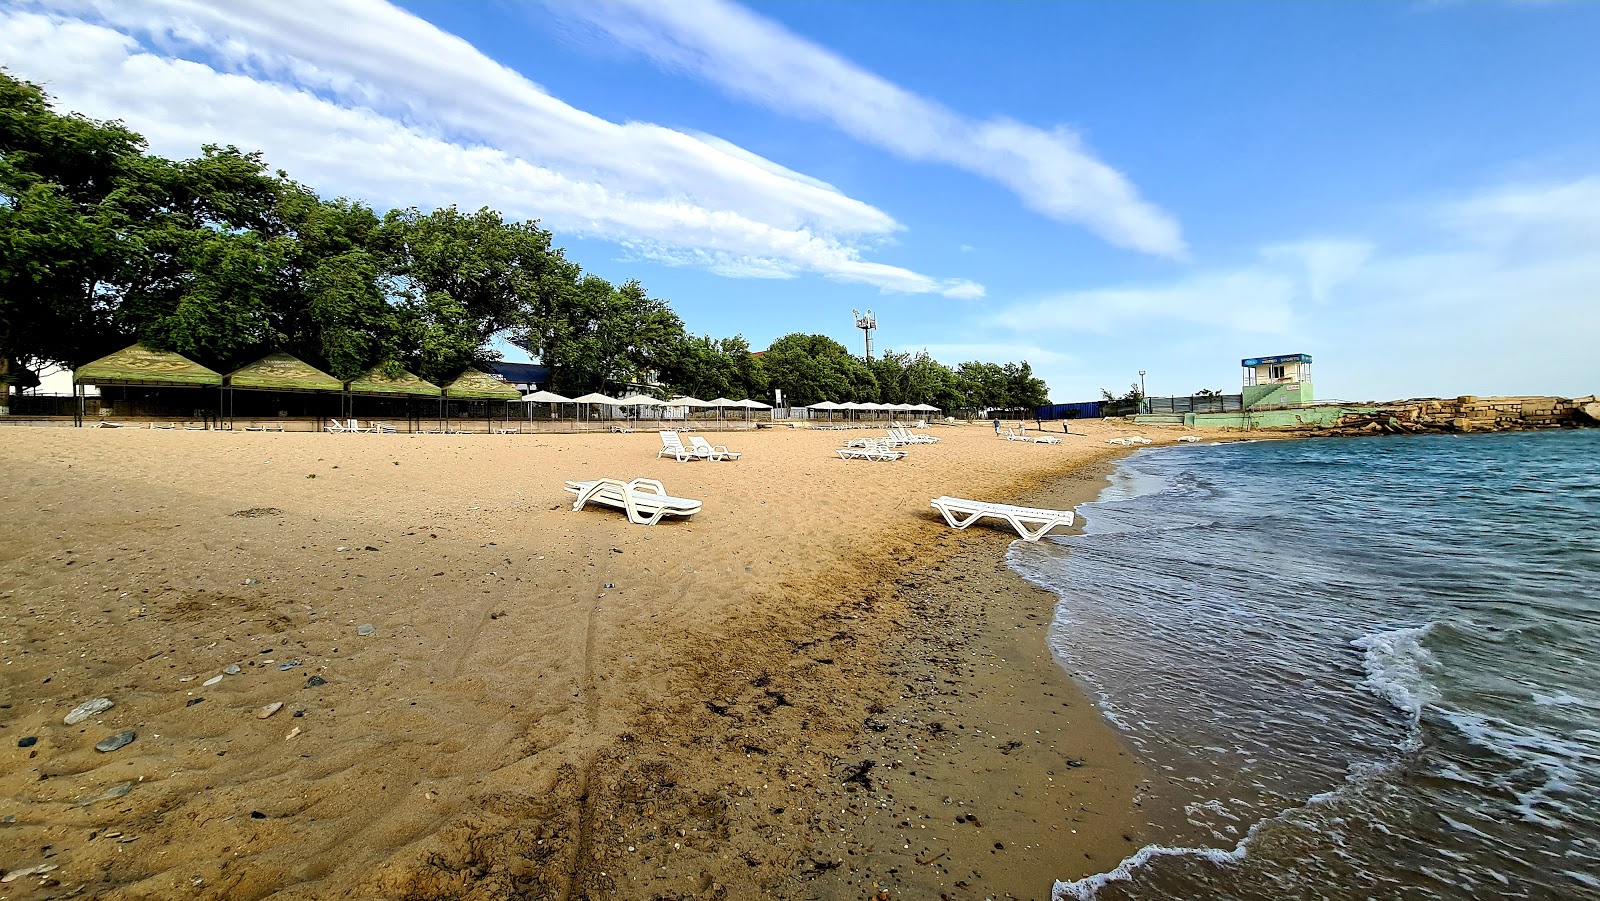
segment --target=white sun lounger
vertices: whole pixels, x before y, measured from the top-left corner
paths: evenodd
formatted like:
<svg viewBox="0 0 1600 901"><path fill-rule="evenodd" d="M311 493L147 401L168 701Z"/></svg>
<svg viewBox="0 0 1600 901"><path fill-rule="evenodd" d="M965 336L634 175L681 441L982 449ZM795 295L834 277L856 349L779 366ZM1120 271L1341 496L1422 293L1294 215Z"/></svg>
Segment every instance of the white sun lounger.
<svg viewBox="0 0 1600 901"><path fill-rule="evenodd" d="M1196 443L1201 440L1198 436L1189 435L1183 436L1176 440L1187 443Z"/></svg>
<svg viewBox="0 0 1600 901"><path fill-rule="evenodd" d="M698 436L691 436L689 440L693 451L700 456L714 461L737 460L743 455L739 452L729 451L725 445L711 445L705 438Z"/></svg>
<svg viewBox="0 0 1600 901"><path fill-rule="evenodd" d="M894 461L906 456L906 452L893 449L881 444L871 444L861 447L845 447L837 449L836 452L842 460L860 459L880 461Z"/></svg>
<svg viewBox="0 0 1600 901"><path fill-rule="evenodd" d="M981 518L987 516L1003 519L1009 523L1024 541L1035 542L1056 526L1070 526L1074 521L1074 512L1022 507L943 496L931 501L931 506L940 512L949 525L959 530L965 529Z"/></svg>
<svg viewBox="0 0 1600 901"><path fill-rule="evenodd" d="M671 455L679 462L684 462L701 458L708 458L707 454L701 453L698 449L694 449L684 446L680 437L677 432L669 430L658 431L663 446L658 453L658 458Z"/></svg>
<svg viewBox="0 0 1600 901"><path fill-rule="evenodd" d="M589 502L624 510L630 522L654 526L665 515L690 516L702 509L702 501L674 497L667 495L661 481L641 478L626 482L611 478L603 478L591 481L567 481L564 489L577 495L573 507L574 511L580 510Z"/></svg>
<svg viewBox="0 0 1600 901"><path fill-rule="evenodd" d="M940 439L934 436L910 433L904 427L896 426L889 430L889 435L901 444L930 444L937 443Z"/></svg>

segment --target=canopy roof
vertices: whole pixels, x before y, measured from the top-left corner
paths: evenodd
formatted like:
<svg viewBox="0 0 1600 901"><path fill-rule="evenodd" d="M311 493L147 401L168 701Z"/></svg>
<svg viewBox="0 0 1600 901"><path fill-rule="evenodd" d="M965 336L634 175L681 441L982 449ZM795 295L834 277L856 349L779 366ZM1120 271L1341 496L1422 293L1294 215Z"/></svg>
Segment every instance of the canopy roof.
<svg viewBox="0 0 1600 901"><path fill-rule="evenodd" d="M324 372L284 352L275 352L228 374L227 383L230 387L239 388L299 391L322 391L337 392L343 389L343 382Z"/></svg>
<svg viewBox="0 0 1600 901"><path fill-rule="evenodd" d="M934 412L938 411L940 408L931 404L921 403L912 406L910 409L919 411Z"/></svg>
<svg viewBox="0 0 1600 901"><path fill-rule="evenodd" d="M635 394L617 400L615 403L620 406L659 406L664 405L663 402L655 398L639 394Z"/></svg>
<svg viewBox="0 0 1600 901"><path fill-rule="evenodd" d="M528 402L561 403L569 403L574 401L571 399L547 390L541 390L523 396L523 401Z"/></svg>
<svg viewBox="0 0 1600 901"><path fill-rule="evenodd" d="M771 405L766 404L762 402L747 398L738 402L740 406L752 409L772 409Z"/></svg>
<svg viewBox="0 0 1600 901"><path fill-rule="evenodd" d="M399 375L392 378L386 374L381 366L376 366L349 382L346 389L353 393L385 395L405 395L439 397L442 393L439 387L422 379L411 372L402 370Z"/></svg>
<svg viewBox="0 0 1600 901"><path fill-rule="evenodd" d="M479 400L522 400L522 394L518 389L478 369L468 368L442 389L444 397Z"/></svg>
<svg viewBox="0 0 1600 901"><path fill-rule="evenodd" d="M618 405L618 400L599 393L590 393L574 399L574 402L581 403L588 403L610 405Z"/></svg>
<svg viewBox="0 0 1600 901"><path fill-rule="evenodd" d="M720 407L741 407L740 402L734 401L724 397L719 397L709 402L709 406Z"/></svg>
<svg viewBox="0 0 1600 901"><path fill-rule="evenodd" d="M840 404L830 401L824 401L809 405L809 409L816 410L836 410L841 408Z"/></svg>
<svg viewBox="0 0 1600 901"><path fill-rule="evenodd" d="M224 380L222 375L174 352L153 350L138 342L124 349L79 367L74 372L74 383L115 385L120 384L181 387L220 386Z"/></svg>
<svg viewBox="0 0 1600 901"><path fill-rule="evenodd" d="M676 406L702 408L708 408L716 406L709 402L695 398L686 396L681 396L665 402L667 406Z"/></svg>

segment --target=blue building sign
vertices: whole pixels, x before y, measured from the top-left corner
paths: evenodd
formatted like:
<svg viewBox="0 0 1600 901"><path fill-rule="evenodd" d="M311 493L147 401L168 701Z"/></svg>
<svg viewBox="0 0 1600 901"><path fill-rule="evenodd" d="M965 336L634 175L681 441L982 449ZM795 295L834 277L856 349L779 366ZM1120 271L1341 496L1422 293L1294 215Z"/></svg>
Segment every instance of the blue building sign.
<svg viewBox="0 0 1600 901"><path fill-rule="evenodd" d="M1293 363L1312 363L1312 357L1307 354L1291 354L1283 355L1243 359L1240 365L1245 368L1250 368L1267 365L1279 365Z"/></svg>

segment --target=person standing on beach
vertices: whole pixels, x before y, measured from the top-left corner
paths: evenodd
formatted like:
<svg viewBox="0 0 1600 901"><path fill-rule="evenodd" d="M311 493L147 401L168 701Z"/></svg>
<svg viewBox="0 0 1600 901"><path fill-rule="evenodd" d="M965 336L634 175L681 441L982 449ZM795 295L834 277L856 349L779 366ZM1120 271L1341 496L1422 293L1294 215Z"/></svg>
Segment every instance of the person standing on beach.
<svg viewBox="0 0 1600 901"><path fill-rule="evenodd" d="M994 431L996 436L1000 436L1000 428L1001 430L1000 420L997 418L993 420Z"/></svg>

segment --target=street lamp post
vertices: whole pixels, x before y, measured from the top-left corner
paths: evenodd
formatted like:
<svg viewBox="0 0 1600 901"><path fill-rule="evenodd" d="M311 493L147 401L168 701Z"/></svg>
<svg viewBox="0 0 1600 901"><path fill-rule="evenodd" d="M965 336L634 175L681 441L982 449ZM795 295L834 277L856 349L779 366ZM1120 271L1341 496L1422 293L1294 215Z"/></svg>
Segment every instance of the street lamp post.
<svg viewBox="0 0 1600 901"><path fill-rule="evenodd" d="M1140 402L1141 412L1148 408L1147 403L1147 397L1145 385L1146 370L1139 370L1140 382Z"/></svg>

